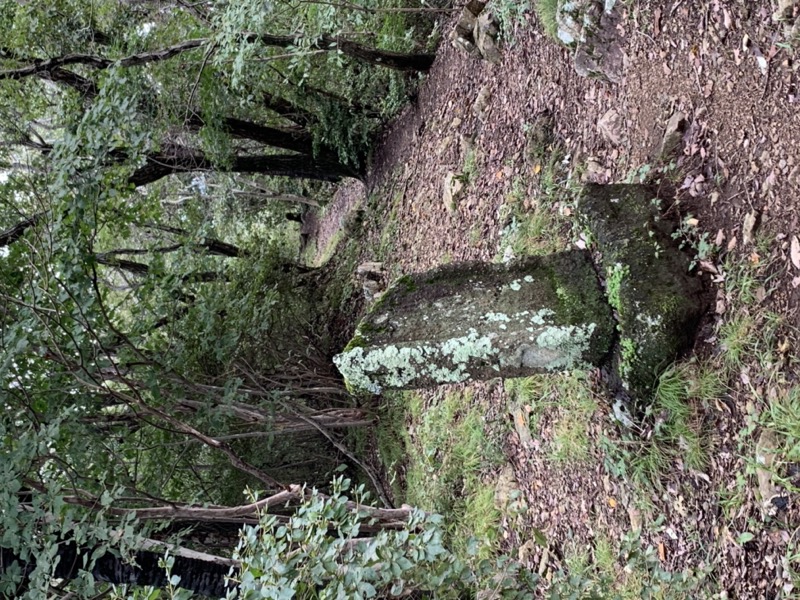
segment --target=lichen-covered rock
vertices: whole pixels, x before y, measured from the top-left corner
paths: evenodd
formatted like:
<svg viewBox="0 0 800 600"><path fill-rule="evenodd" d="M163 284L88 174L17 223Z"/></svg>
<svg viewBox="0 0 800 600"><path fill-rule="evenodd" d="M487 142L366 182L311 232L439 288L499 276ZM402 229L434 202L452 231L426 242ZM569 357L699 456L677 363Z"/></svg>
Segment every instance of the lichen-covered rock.
<svg viewBox="0 0 800 600"><path fill-rule="evenodd" d="M490 12L484 11L477 19L474 29L474 36L475 44L483 58L489 62L494 64L498 64L502 61L502 56L497 45L497 38L499 31L498 26L494 17Z"/></svg>
<svg viewBox="0 0 800 600"><path fill-rule="evenodd" d="M506 265L471 263L445 266L430 272L403 277L396 281L361 322L351 343L333 359L351 390L379 393L385 389L407 389L499 377L517 377L539 372L559 371L599 364L611 348L614 332L614 321L587 252L574 251L532 258Z"/></svg>
<svg viewBox="0 0 800 600"><path fill-rule="evenodd" d="M481 52L476 44L475 32L479 15L483 12L487 2L480 0L472 0L463 7L458 19L455 27L450 36L454 47L459 48L474 56L480 56Z"/></svg>
<svg viewBox="0 0 800 600"><path fill-rule="evenodd" d="M603 3L598 0L567 0L558 3L556 14L557 36L562 43L568 46L573 47L586 42L592 31L598 26L601 13L603 12Z"/></svg>
<svg viewBox="0 0 800 600"><path fill-rule="evenodd" d="M649 398L658 377L680 354L691 347L696 327L705 308L700 280L689 273L690 258L676 248L671 237L671 224L659 219L656 196L647 185L605 185L587 184L579 201L578 210L598 245L607 278L607 296L617 315L620 340L616 361L623 384L632 396L641 399Z"/></svg>
<svg viewBox="0 0 800 600"><path fill-rule="evenodd" d="M559 2L556 14L556 36L561 43L575 50L574 65L576 72L584 77L597 78L617 83L622 79L625 63L625 57L616 28L618 17L613 11L615 1L589 0L567 0Z"/></svg>
<svg viewBox="0 0 800 600"><path fill-rule="evenodd" d="M403 277L396 281L361 322L351 343L334 360L351 390L378 393L385 389L406 389L498 377L519 377L535 373L573 369L597 364L609 353L614 333L614 321L587 253L574 251L527 259L508 265L466 263L444 266L430 272Z"/></svg>

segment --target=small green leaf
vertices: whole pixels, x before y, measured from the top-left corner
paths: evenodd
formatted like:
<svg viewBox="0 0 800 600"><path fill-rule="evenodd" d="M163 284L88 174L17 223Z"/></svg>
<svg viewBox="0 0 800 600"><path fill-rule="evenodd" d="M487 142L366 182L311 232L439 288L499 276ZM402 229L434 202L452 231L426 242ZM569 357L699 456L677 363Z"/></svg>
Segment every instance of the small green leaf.
<svg viewBox="0 0 800 600"><path fill-rule="evenodd" d="M743 545L755 538L755 534L745 531L747 532L743 532L738 536L737 541L738 544Z"/></svg>

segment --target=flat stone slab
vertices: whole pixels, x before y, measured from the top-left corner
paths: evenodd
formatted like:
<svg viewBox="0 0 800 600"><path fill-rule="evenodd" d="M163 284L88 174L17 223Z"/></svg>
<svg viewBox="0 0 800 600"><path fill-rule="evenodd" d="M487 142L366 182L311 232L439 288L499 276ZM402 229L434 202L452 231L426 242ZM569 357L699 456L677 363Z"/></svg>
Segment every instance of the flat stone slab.
<svg viewBox="0 0 800 600"><path fill-rule="evenodd" d="M519 377L537 373L583 368L600 363L612 347L615 326L611 312L587 252L571 251L542 257L531 257L507 265L472 263L449 265L424 273L402 277L393 284L360 323L352 341L334 360L351 391L378 393L385 389L408 389L500 377Z"/></svg>

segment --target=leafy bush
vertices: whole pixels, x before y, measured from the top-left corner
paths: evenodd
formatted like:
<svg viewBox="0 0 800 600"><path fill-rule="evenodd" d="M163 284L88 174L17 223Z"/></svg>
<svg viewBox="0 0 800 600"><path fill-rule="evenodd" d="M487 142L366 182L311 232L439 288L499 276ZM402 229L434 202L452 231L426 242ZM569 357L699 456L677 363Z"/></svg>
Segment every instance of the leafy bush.
<svg viewBox="0 0 800 600"><path fill-rule="evenodd" d="M488 585L501 598L529 598L536 582L536 576L521 570L518 564L504 557L495 562L475 560L469 564L461 561L445 546L441 516L412 509L409 521L396 529L382 529L370 537L359 537L374 524L367 511L355 510L344 493L349 487L349 480L337 479L333 484L334 494L325 497L313 490L288 522L264 513L258 525L245 529L234 557L242 561L237 590L230 591L228 599L351 598L356 599L407 595L413 592L428 592L438 598L463 598ZM366 496L360 486L353 493L356 506L363 506Z"/></svg>

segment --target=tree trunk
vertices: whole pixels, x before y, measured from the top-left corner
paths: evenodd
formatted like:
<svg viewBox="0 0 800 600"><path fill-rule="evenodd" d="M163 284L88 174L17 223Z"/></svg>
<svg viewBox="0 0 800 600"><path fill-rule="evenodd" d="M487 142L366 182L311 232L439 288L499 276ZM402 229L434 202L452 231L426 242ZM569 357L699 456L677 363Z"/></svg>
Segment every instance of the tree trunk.
<svg viewBox="0 0 800 600"><path fill-rule="evenodd" d="M96 560L90 572L96 581L141 586L165 587L168 582L166 571L159 566L159 561L165 556L163 552L142 551L135 552L135 565L126 563L118 556L108 551ZM171 574L181 576L178 586L196 593L213 598L220 598L225 596L229 588L225 578L231 568L224 559L212 560L175 556ZM84 565L90 561L93 551L88 548L82 548L70 542L63 542L58 545L57 556L59 560L52 573L52 577L58 579L71 580L76 578ZM17 563L26 579L37 566L34 562L24 561L9 549L0 547L0 576L4 575L13 563Z"/></svg>
<svg viewBox="0 0 800 600"><path fill-rule="evenodd" d="M28 229L37 225L47 213L45 212L40 212L24 219L8 229L0 233L0 247L8 246L12 244L22 237Z"/></svg>
<svg viewBox="0 0 800 600"><path fill-rule="evenodd" d="M430 69L435 58L435 54L410 54L385 51L370 47L335 36L323 35L311 47L315 49L331 51L336 50L347 56L370 64L403 71L426 71ZM301 36L290 35L251 34L247 37L252 41L258 41L265 45L284 48L298 45L302 40Z"/></svg>
<svg viewBox="0 0 800 600"><path fill-rule="evenodd" d="M346 177L359 177L358 173L339 163L332 163L300 155L255 155L235 156L228 165L216 165L202 153L177 146L174 152L148 155L146 164L135 171L129 178L129 182L138 187L157 181L170 174L203 170L210 171L261 173L265 175L312 179L333 182L337 182Z"/></svg>
<svg viewBox="0 0 800 600"><path fill-rule="evenodd" d="M614 335L614 321L587 252L574 251L527 259L511 265L471 263L445 266L436 270L399 279L362 321L348 347L333 359L350 387L378 394L384 389L404 389L500 377L515 377L598 364L610 351Z"/></svg>
<svg viewBox="0 0 800 600"><path fill-rule="evenodd" d="M428 71L434 62L435 54L405 54L380 50L364 46L354 42L327 36L323 36L320 46L337 47L344 55L375 65L382 66L401 71Z"/></svg>
<svg viewBox="0 0 800 600"><path fill-rule="evenodd" d="M148 264L138 262L125 259L116 258L113 254L102 253L94 256L99 264L124 270L139 276L147 276L150 272L150 268ZM184 275L181 279L184 283L211 282L225 279L225 274L214 271L204 271L202 272L195 272Z"/></svg>
<svg viewBox="0 0 800 600"><path fill-rule="evenodd" d="M265 91L262 95L265 107L271 110L283 118L292 122L303 128L307 128L317 123L318 119L314 114L293 104L285 99Z"/></svg>
<svg viewBox="0 0 800 600"><path fill-rule="evenodd" d="M247 139L269 146L296 152L310 156L314 155L313 148L313 137L307 130L298 128L289 130L266 126L246 120L225 116L222 120L222 125L227 133L235 137ZM195 114L184 123L191 131L203 127L206 123L202 116Z"/></svg>

